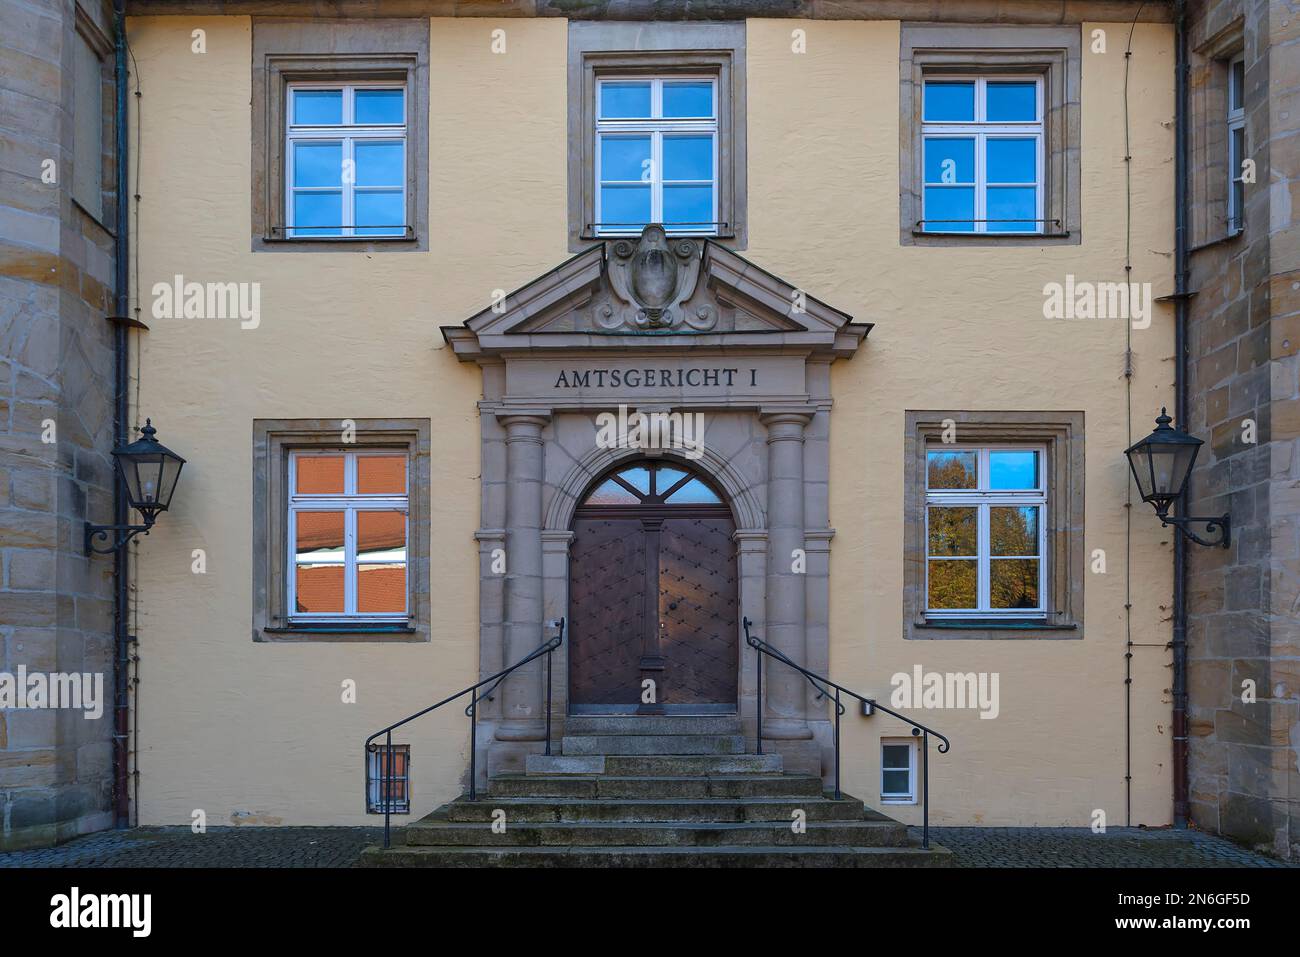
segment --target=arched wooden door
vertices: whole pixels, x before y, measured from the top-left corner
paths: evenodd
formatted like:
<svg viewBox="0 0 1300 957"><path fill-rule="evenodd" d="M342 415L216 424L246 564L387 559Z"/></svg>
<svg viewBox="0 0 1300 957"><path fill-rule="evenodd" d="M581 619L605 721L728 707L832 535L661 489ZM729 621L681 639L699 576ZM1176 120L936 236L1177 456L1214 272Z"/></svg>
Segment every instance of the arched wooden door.
<svg viewBox="0 0 1300 957"><path fill-rule="evenodd" d="M737 623L737 577L732 513L712 484L678 463L644 461L622 466L599 480L576 511L570 561L570 712L575 713L707 713L736 711L739 658Z"/></svg>

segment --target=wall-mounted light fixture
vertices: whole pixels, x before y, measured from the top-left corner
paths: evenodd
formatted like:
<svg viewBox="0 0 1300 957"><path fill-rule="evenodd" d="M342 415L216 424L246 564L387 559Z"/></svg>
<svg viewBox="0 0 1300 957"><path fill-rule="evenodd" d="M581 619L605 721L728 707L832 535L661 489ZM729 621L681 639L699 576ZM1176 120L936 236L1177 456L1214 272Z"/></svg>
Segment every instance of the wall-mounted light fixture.
<svg viewBox="0 0 1300 957"><path fill-rule="evenodd" d="M139 512L145 521L143 525L96 525L86 522L84 533L84 548L86 553L110 554L121 548L139 533L148 534L159 512L167 511L185 460L159 443L155 438L156 432L148 418L138 441L112 450L116 472L121 478L129 506ZM97 547L93 542L97 539L111 544Z"/></svg>
<svg viewBox="0 0 1300 957"><path fill-rule="evenodd" d="M1218 517L1197 517L1167 514L1172 505L1182 499L1198 452L1203 441L1171 426L1172 420L1163 408L1157 420L1157 429L1125 451L1143 501L1151 503L1164 526L1172 526L1196 543L1207 546L1220 545L1225 548L1230 546L1230 519L1228 514ZM1218 539L1201 538L1188 527L1193 524L1204 525L1206 534L1220 533Z"/></svg>

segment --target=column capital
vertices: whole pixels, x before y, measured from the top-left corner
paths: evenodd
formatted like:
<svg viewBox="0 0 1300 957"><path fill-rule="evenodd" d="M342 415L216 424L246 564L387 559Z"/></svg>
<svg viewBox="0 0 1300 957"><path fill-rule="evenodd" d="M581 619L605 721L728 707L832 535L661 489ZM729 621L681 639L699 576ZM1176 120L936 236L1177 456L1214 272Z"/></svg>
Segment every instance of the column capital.
<svg viewBox="0 0 1300 957"><path fill-rule="evenodd" d="M494 413L499 423L508 428L514 426L532 424L540 427L548 424L551 418L551 409L533 408L527 409L511 408L509 409L497 409Z"/></svg>
<svg viewBox="0 0 1300 957"><path fill-rule="evenodd" d="M771 443L779 441L803 441L805 428L811 421L813 416L809 413L792 411L774 411L760 414L760 420L768 429L767 443Z"/></svg>

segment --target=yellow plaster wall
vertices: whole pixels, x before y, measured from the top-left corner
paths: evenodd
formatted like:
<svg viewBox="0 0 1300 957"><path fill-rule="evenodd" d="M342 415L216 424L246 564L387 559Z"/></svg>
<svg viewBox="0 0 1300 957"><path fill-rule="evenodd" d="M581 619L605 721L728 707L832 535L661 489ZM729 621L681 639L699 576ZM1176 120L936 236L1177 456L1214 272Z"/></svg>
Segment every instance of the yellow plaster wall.
<svg viewBox="0 0 1300 957"><path fill-rule="evenodd" d="M151 330L141 337L138 415L153 415L162 440L189 458L173 510L138 548L140 822L185 824L201 808L212 825L241 820L298 824L371 824L362 812L359 743L372 730L476 679L479 370L454 361L437 332L566 259L566 23L558 18L431 21L430 250L424 253L256 253L249 251L251 26L247 17L141 17L128 24L142 90L137 286ZM952 733L953 753L931 760L936 823L1089 824L1094 808L1123 823L1126 423L1123 322L1043 320L1042 284L1065 278L1124 279L1123 24L1098 24L1110 37L1108 54L1083 53L1082 245L1041 248L906 249L898 245L898 23L751 20L748 25L749 258L876 328L859 354L833 370L831 672L841 683L886 697L895 670L998 671L1002 716L982 722L972 712L930 712L930 723ZM1086 549L1106 549L1107 573L1087 580L1084 641L907 641L902 640L903 420L908 408L1083 410L1087 414ZM256 644L251 641L251 443L254 417L431 417L433 424L432 641L426 644ZM1172 30L1162 24L1136 28L1131 97L1134 280L1172 290ZM1167 651L1140 647L1133 658L1133 823L1164 824L1169 817ZM255 330L229 320L151 320L149 288L178 274L195 281L260 281L262 322ZM421 813L456 794L467 760L466 718L448 708L413 730L413 810ZM1169 548L1152 515L1134 509L1131 570L1133 640L1161 644L1168 640ZM1150 329L1134 331L1133 426L1140 434L1172 391L1172 311L1160 306ZM873 803L877 796L877 738L903 732L885 718L847 717L845 787ZM491 53L491 30L507 29L508 54ZM807 30L807 53L791 53L790 30ZM191 30L205 29L207 53L191 53ZM344 680L357 681L358 703L341 703ZM193 549L205 550L206 574L192 573Z"/></svg>

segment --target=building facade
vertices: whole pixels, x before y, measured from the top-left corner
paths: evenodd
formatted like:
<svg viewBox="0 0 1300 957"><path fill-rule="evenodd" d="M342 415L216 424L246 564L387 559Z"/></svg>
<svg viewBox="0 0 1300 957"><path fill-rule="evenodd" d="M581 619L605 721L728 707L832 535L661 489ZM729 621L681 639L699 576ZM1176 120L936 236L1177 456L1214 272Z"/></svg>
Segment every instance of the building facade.
<svg viewBox="0 0 1300 957"><path fill-rule="evenodd" d="M943 731L952 749L929 757L931 822L980 825L1172 825L1175 808L1175 538L1135 495L1124 451L1189 387L1188 427L1208 434L1193 488L1233 512L1234 546L1188 554L1191 817L1286 855L1295 841L1296 688L1286 672L1288 546L1278 538L1294 467L1285 435L1287 250L1275 186L1232 185L1228 166L1272 141L1269 57L1292 29L1252 6L1193 13L1197 99L1232 76L1232 23L1248 49L1245 146L1227 154L1240 115L1199 102L1191 127L1198 247L1227 229L1203 211L1234 203L1246 233L1192 256L1192 300L1178 283L1179 42L1174 4L888 3L723 6L709 20L641 5L578 12L529 3L483 9L433 2L307 4L137 0L125 8L130 59L131 252L126 315L149 326L130 333L129 424L152 423L187 462L172 506L132 551L131 815L142 824L368 824L362 742L379 729L524 658L565 623L550 675L539 657L480 702L473 742L462 707L443 708L400 730L410 811L418 816L496 773L518 770L576 715L738 714L748 745L780 753L788 769L833 775L835 720L826 700L794 670L758 665L750 633L801 665ZM905 723L851 709L841 718L843 787L905 823L920 822L919 750ZM1227 450L1217 436L1249 411L1273 428L1255 449ZM1192 373L1179 379L1177 323L1187 301ZM1232 704L1239 676L1259 674L1259 704ZM85 575L104 577L112 561L77 559ZM1230 341L1234 361L1205 366Z"/></svg>

